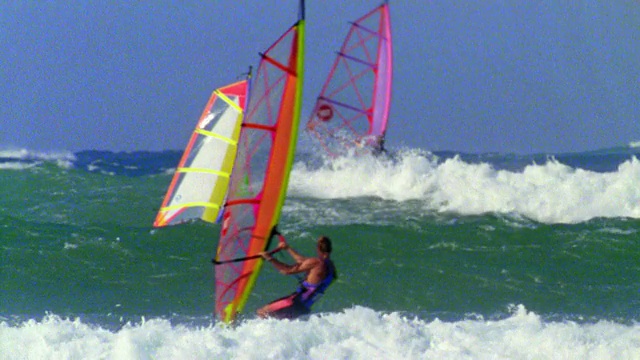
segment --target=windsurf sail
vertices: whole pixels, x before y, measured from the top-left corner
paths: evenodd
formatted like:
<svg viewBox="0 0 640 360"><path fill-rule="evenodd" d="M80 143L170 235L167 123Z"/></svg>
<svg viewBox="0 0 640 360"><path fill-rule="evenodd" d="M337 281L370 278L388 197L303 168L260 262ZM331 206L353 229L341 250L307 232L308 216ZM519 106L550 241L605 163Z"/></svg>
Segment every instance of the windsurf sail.
<svg viewBox="0 0 640 360"><path fill-rule="evenodd" d="M272 230L278 222L286 193L297 140L301 104L304 46L304 2L300 1L300 19L262 54L253 83L245 118L242 126L235 166L232 172L228 195L223 216L220 239L215 259L215 313L217 318L227 323L233 321L242 310L255 283L263 262L257 255L268 247ZM249 258L244 261L232 261L245 258Z"/></svg>
<svg viewBox="0 0 640 360"><path fill-rule="evenodd" d="M159 211L154 222L155 227L171 225L197 219L201 219L208 222L215 222L221 210L226 195L236 153L244 109L246 104L249 78L214 90L200 117L181 158Z"/></svg>
<svg viewBox="0 0 640 360"><path fill-rule="evenodd" d="M392 41L390 23L389 6L387 1L353 22L317 100L311 116L307 124L307 129L319 142L330 155L335 156L347 153L350 149L362 147L377 150L382 150L389 115L392 79Z"/></svg>

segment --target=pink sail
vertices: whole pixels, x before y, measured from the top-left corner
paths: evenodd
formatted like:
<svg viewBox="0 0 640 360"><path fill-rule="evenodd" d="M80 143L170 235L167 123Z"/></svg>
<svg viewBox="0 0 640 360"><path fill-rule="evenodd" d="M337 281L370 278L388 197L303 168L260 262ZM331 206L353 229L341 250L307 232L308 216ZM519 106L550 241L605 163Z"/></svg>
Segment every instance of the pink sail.
<svg viewBox="0 0 640 360"><path fill-rule="evenodd" d="M392 42L390 25L389 6L386 2L353 22L318 98L311 116L307 124L307 129L330 155L335 156L347 153L353 149L382 150L389 115L392 79Z"/></svg>

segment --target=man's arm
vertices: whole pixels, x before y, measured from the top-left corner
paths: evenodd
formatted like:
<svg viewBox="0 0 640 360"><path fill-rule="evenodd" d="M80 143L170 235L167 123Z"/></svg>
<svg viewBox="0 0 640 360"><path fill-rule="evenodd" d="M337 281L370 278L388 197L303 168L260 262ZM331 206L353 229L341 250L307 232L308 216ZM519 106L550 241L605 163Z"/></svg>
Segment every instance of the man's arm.
<svg viewBox="0 0 640 360"><path fill-rule="evenodd" d="M277 270L282 274L287 275L299 273L306 272L317 266L318 259L312 258L305 258L302 262L292 265L286 264L274 258L266 252L261 253L261 254L265 260L272 263Z"/></svg>
<svg viewBox="0 0 640 360"><path fill-rule="evenodd" d="M297 264L301 264L302 263L308 258L303 256L296 251L287 244L284 247L284 248L294 260Z"/></svg>
<svg viewBox="0 0 640 360"><path fill-rule="evenodd" d="M298 265L303 262L308 258L303 256L289 246L285 239L283 235L279 233L277 233L278 238L279 236L279 241L278 248L281 249L286 250Z"/></svg>

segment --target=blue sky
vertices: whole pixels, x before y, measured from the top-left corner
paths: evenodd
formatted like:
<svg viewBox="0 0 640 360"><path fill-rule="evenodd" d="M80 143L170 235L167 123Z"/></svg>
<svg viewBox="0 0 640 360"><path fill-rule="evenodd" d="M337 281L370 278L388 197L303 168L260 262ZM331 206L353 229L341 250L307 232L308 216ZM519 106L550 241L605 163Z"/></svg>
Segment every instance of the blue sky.
<svg viewBox="0 0 640 360"><path fill-rule="evenodd" d="M640 139L640 4L631 0L603 0L526 2L522 1L423 1L390 1L394 44L394 82L388 146L471 152L513 152L520 153L582 151L626 144ZM14 1L0 2L0 147L47 151L96 149L118 151L182 149L213 88L237 80L268 46L297 19L297 0L231 0L176 2L161 0L152 2L90 1L60 2ZM381 2L373 0L307 0L307 46L302 123L305 122L348 27L347 21L353 20Z"/></svg>

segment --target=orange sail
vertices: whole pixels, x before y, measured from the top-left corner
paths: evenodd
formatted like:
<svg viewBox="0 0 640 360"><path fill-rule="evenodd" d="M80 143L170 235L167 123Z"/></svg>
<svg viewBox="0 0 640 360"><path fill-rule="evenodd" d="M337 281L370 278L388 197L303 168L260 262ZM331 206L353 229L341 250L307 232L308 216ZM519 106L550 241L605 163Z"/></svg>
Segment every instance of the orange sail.
<svg viewBox="0 0 640 360"><path fill-rule="evenodd" d="M271 232L278 222L285 198L297 140L301 105L304 41L304 6L302 1L300 19L263 53L253 82L245 118L242 126L235 165L231 177L228 196L223 216L220 240L215 259L215 315L226 323L233 321L242 310L253 287L263 263L262 259L254 256L268 248ZM252 258L244 261L232 261L248 257Z"/></svg>

